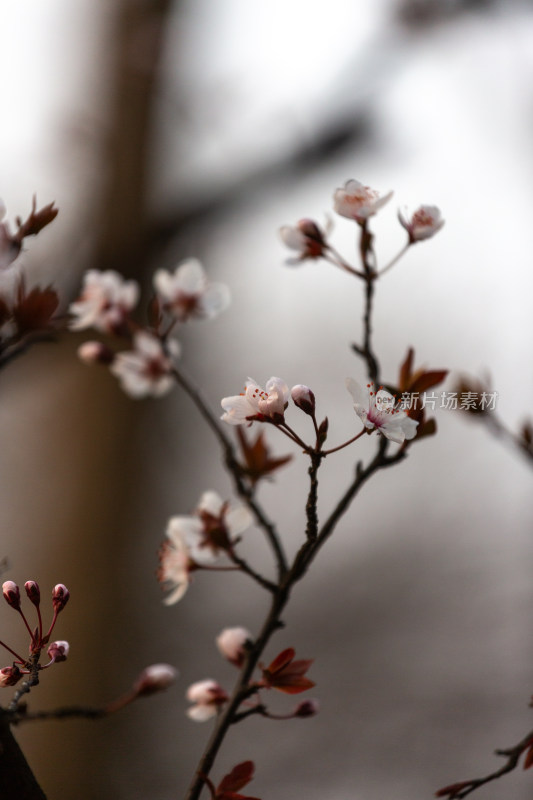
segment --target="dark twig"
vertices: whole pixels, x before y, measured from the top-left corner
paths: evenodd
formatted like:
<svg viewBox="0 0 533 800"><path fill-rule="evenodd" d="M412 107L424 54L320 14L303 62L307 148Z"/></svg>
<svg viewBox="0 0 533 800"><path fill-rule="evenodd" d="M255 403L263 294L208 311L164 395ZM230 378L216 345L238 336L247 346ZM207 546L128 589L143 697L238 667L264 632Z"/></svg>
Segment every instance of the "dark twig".
<svg viewBox="0 0 533 800"><path fill-rule="evenodd" d="M450 800L454 800L458 798L464 798L482 786L499 778L512 771L517 767L520 757L528 747L533 746L533 731L530 731L518 744L511 748L496 750L495 754L501 756L507 756L507 760L501 768L481 778L458 782L445 787L436 792L436 797L446 797Z"/></svg>

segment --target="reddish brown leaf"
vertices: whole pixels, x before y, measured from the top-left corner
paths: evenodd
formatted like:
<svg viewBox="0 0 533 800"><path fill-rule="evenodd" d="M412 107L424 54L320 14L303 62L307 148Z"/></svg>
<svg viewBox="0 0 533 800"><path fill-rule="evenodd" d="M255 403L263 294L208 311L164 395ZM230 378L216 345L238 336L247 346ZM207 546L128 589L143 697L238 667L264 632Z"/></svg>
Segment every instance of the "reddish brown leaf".
<svg viewBox="0 0 533 800"><path fill-rule="evenodd" d="M295 650L292 648L288 648L283 651L272 661L267 670L271 674L275 674L281 670L289 664L294 658L295 654Z"/></svg>
<svg viewBox="0 0 533 800"><path fill-rule="evenodd" d="M7 303L5 299L0 296L0 326L4 324L11 316L11 312Z"/></svg>
<svg viewBox="0 0 533 800"><path fill-rule="evenodd" d="M238 791L241 789L253 779L255 768L254 762L250 760L236 765L228 774L224 776L217 789L217 793L224 791Z"/></svg>
<svg viewBox="0 0 533 800"><path fill-rule="evenodd" d="M416 439L419 440L426 437L436 434L437 430L436 419L432 418L419 424L417 431Z"/></svg>
<svg viewBox="0 0 533 800"><path fill-rule="evenodd" d="M414 356L414 348L409 348L405 359L401 366L400 371L399 381L401 386L409 385L411 378L412 372L412 368Z"/></svg>
<svg viewBox="0 0 533 800"><path fill-rule="evenodd" d="M408 390L413 393L419 392L421 393L443 382L448 374L448 370L434 370L430 371L425 371L415 376Z"/></svg>
<svg viewBox="0 0 533 800"><path fill-rule="evenodd" d="M295 652L293 648L288 648L280 653L274 660L267 669L263 669L263 683L266 688L274 688L285 693L292 694L297 694L315 686L314 682L304 676L313 662L312 660L294 660Z"/></svg>
<svg viewBox="0 0 533 800"><path fill-rule="evenodd" d="M32 209L29 216L23 223L19 217L17 220L18 230L15 236L16 240L20 241L24 238L31 235L37 235L40 231L54 220L58 213L58 209L54 207L54 201L39 210L36 209L36 199L34 195L32 205Z"/></svg>
<svg viewBox="0 0 533 800"><path fill-rule="evenodd" d="M533 766L533 743L532 743L526 752L525 761L524 759L523 769L526 770Z"/></svg>
<svg viewBox="0 0 533 800"><path fill-rule="evenodd" d="M447 797L452 798L456 797L457 793L467 787L471 785L471 781L462 781L464 782L459 782L446 786L434 793L436 797Z"/></svg>
<svg viewBox="0 0 533 800"><path fill-rule="evenodd" d="M36 287L27 295L24 294L24 283L20 284L18 294L17 303L13 310L13 316L20 332L25 332L31 330L40 330L46 328L58 306L59 300L55 291L51 286L44 289Z"/></svg>
<svg viewBox="0 0 533 800"><path fill-rule="evenodd" d="M260 432L254 442L249 441L242 429L238 427L237 434L241 451L245 465L243 470L254 486L261 478L267 476L287 463L292 459L291 455L274 458L270 457L270 451L264 440L264 432Z"/></svg>

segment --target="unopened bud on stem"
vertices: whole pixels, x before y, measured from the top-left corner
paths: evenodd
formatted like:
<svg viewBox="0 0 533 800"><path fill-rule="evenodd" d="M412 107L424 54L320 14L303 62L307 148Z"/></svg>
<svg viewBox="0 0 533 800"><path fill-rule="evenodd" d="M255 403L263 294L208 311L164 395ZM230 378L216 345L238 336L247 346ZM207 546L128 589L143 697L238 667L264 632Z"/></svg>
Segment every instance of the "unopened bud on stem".
<svg viewBox="0 0 533 800"><path fill-rule="evenodd" d="M310 388L304 385L296 385L291 390L291 397L296 406L309 415L314 415L315 411L315 398L314 394Z"/></svg>
<svg viewBox="0 0 533 800"><path fill-rule="evenodd" d="M57 584L53 589L52 598L53 607L55 612L58 613L63 610L69 600L70 594L68 590L65 585L61 584Z"/></svg>
<svg viewBox="0 0 533 800"><path fill-rule="evenodd" d="M29 580L25 584L25 590L27 595L30 600L35 606L39 606L40 602L40 590L38 584L34 581Z"/></svg>
<svg viewBox="0 0 533 800"><path fill-rule="evenodd" d="M3 583L2 588L3 595L5 600L9 605L17 610L20 610L20 591L18 586L14 582L9 580Z"/></svg>
<svg viewBox="0 0 533 800"><path fill-rule="evenodd" d="M57 663L58 662L67 660L68 655L69 651L69 645L67 641L55 641L50 644L47 650L47 653L50 659Z"/></svg>
<svg viewBox="0 0 533 800"><path fill-rule="evenodd" d="M145 668L138 677L133 686L133 690L136 696L146 695L165 690L175 682L178 676L178 672L173 666L163 663L161 664L154 664Z"/></svg>

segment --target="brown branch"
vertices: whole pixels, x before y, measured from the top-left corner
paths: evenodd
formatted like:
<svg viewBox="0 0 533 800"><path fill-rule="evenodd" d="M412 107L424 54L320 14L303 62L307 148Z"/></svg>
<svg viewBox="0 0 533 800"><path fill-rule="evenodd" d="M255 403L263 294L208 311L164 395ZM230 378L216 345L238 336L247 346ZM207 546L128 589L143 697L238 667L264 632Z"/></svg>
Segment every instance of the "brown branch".
<svg viewBox="0 0 533 800"><path fill-rule="evenodd" d="M307 538L296 555L291 567L280 580L272 599L270 609L258 638L250 648L233 693L216 726L208 742L186 796L186 800L198 800L203 787L230 726L243 718L243 712L239 712L239 708L255 689L249 685L251 676L268 642L277 629L282 626L281 615L290 597L294 585L302 578L321 547L332 533L337 524L364 483L378 470L399 462L405 457L405 451L401 450L392 456L386 456L387 440L382 438L379 444L377 454L365 469L358 465L355 478L320 530L316 529L316 535ZM316 508L314 508L313 485L310 491L308 525L314 534Z"/></svg>
<svg viewBox="0 0 533 800"><path fill-rule="evenodd" d="M455 800L460 798L464 798L482 786L491 782L514 770L517 766L521 756L528 747L533 746L533 731L530 731L518 744L513 747L501 750L496 750L495 754L501 756L507 756L507 760L501 768L481 778L473 779L454 783L442 788L436 792L436 797L446 797L450 800Z"/></svg>

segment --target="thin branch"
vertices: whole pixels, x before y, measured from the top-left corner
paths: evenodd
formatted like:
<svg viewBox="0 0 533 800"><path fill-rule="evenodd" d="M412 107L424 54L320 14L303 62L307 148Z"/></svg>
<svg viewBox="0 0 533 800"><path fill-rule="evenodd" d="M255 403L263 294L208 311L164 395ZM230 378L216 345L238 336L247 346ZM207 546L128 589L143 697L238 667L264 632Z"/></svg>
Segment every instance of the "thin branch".
<svg viewBox="0 0 533 800"><path fill-rule="evenodd" d="M447 797L451 800L460 798L464 798L482 786L499 778L512 771L517 767L520 757L527 748L533 745L533 731L530 731L518 744L513 747L501 750L496 750L495 754L501 756L507 756L507 760L501 768L481 778L458 782L445 787L436 793L436 797Z"/></svg>
<svg viewBox="0 0 533 800"><path fill-rule="evenodd" d="M404 247L396 254L389 263L378 272L379 277L380 277L392 268L403 256L407 251L411 245L411 243L409 240Z"/></svg>
<svg viewBox="0 0 533 800"><path fill-rule="evenodd" d="M26 712L19 712L10 718L11 724L17 725L28 722L53 719L54 720L77 718L94 719L100 719L106 716L108 712L105 708L95 708L80 706L70 706L46 711Z"/></svg>
<svg viewBox="0 0 533 800"><path fill-rule="evenodd" d="M320 452L315 452L310 455L311 463L308 472L310 479L310 485L308 497L306 505L306 516L307 520L306 531L306 536L308 540L315 540L317 536L318 528L317 499L318 501L318 479L317 475L323 456Z"/></svg>

